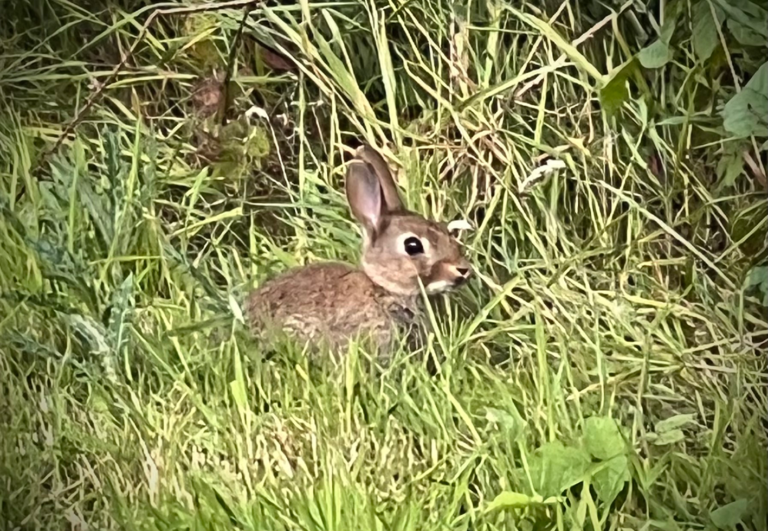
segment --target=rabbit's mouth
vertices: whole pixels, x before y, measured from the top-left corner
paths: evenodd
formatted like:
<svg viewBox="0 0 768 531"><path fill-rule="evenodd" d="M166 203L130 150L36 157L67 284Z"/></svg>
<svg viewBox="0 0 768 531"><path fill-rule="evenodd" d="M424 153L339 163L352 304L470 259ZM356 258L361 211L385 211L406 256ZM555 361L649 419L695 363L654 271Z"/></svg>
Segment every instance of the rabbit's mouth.
<svg viewBox="0 0 768 531"><path fill-rule="evenodd" d="M467 280L465 277L458 277L453 280L440 280L432 282L426 286L426 292L431 295L449 292L458 288L465 284Z"/></svg>

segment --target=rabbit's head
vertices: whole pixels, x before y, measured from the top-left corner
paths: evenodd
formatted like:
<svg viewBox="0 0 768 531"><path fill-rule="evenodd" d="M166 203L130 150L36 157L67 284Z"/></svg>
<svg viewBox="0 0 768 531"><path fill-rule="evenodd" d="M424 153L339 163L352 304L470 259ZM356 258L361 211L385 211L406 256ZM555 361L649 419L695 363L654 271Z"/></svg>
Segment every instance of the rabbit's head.
<svg viewBox="0 0 768 531"><path fill-rule="evenodd" d="M371 280L388 291L403 296L413 296L419 293L419 279L429 294L444 292L464 284L471 274L471 265L462 254L459 243L450 232L447 224L429 220L404 208L386 161L373 149L365 145L357 149L355 157L348 167L346 181L346 196L353 215L363 228L364 243L362 257L362 269Z"/></svg>

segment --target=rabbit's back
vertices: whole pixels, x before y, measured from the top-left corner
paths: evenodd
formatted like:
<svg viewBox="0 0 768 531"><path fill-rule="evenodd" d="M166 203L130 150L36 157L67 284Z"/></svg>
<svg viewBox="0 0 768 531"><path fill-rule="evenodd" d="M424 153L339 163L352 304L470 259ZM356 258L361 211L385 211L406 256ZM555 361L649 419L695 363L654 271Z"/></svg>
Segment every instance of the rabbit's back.
<svg viewBox="0 0 768 531"><path fill-rule="evenodd" d="M395 327L405 322L412 315L409 310L411 302L398 300L372 282L364 272L348 264L340 263L318 263L290 270L266 282L249 296L246 307L252 329L259 335L266 336L270 329L278 329L309 342L328 341L331 345L344 348L349 340L359 333L370 334L376 345L383 348L389 344Z"/></svg>

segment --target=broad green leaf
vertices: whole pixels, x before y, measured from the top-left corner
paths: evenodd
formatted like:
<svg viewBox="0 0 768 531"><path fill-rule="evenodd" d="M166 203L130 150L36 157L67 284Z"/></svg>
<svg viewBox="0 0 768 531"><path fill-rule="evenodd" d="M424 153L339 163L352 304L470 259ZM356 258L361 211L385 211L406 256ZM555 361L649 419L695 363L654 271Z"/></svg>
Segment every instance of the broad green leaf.
<svg viewBox="0 0 768 531"><path fill-rule="evenodd" d="M653 69L662 67L668 63L673 57L673 51L670 46L660 39L659 39L650 45L642 49L637 56L643 67L646 68Z"/></svg>
<svg viewBox="0 0 768 531"><path fill-rule="evenodd" d="M592 482L597 492L599 499L608 505L612 503L624 487L625 483L630 479L627 456L623 455L618 455L605 463L606 466L595 473L592 478Z"/></svg>
<svg viewBox="0 0 768 531"><path fill-rule="evenodd" d="M745 280L744 285L745 289L749 290L750 289L757 288L763 295L763 304L768 306L768 266L757 266L752 268Z"/></svg>
<svg viewBox="0 0 768 531"><path fill-rule="evenodd" d="M682 440L685 438L684 433L679 429L673 429L675 430L667 431L661 433L653 440L653 444L660 446L666 445L673 444Z"/></svg>
<svg viewBox="0 0 768 531"><path fill-rule="evenodd" d="M696 416L692 414L679 414L660 421L655 424L655 431L659 434L671 431L691 423Z"/></svg>
<svg viewBox="0 0 768 531"><path fill-rule="evenodd" d="M670 44L677 22L677 19L679 14L676 12L666 20L660 29L660 34L658 39L651 44L640 51L637 56L639 60L644 68L660 68L670 61L674 55L674 51Z"/></svg>
<svg viewBox="0 0 768 531"><path fill-rule="evenodd" d="M584 450L564 446L559 440L545 444L537 449L530 461L530 472L536 491L546 497L558 495L564 490L582 481L583 477L591 463L589 455Z"/></svg>
<svg viewBox="0 0 768 531"><path fill-rule="evenodd" d="M749 1L745 0L711 0L713 4L719 6L725 13L729 20L728 25L729 30L739 32L742 36L754 34L754 39L759 35L762 39L762 47L768 43L768 12Z"/></svg>
<svg viewBox="0 0 768 531"><path fill-rule="evenodd" d="M718 30L725 18L725 15L719 7L714 6L711 8L708 0L701 0L696 5L694 9L693 22L693 30L692 41L694 50L700 61L706 61L712 54L716 47L720 43ZM713 10L717 17L717 21L713 16Z"/></svg>
<svg viewBox="0 0 768 531"><path fill-rule="evenodd" d="M740 23L736 20L731 18L727 20L727 26L729 31L740 44L746 46L766 46L766 37L753 29Z"/></svg>
<svg viewBox="0 0 768 531"><path fill-rule="evenodd" d="M735 527L746 516L748 509L748 501L745 499L739 499L735 501L717 509L711 512L710 517L714 525L720 529L730 529Z"/></svg>
<svg viewBox="0 0 768 531"><path fill-rule="evenodd" d="M675 29L677 23L677 19L680 13L676 11L672 13L662 25L660 29L660 40L669 45Z"/></svg>
<svg viewBox="0 0 768 531"><path fill-rule="evenodd" d="M605 113L610 116L616 113L621 107L629 95L627 86L627 82L632 70L636 66L634 57L622 65L612 71L608 78L607 82L600 90L600 103Z"/></svg>
<svg viewBox="0 0 768 531"><path fill-rule="evenodd" d="M608 460L624 452L626 446L616 423L612 418L606 417L590 417L585 421L584 432L584 440L587 451L594 457L601 460Z"/></svg>
<svg viewBox="0 0 768 531"><path fill-rule="evenodd" d="M768 286L768 266L758 266L751 269L745 281L745 287L749 288L757 286Z"/></svg>
<svg viewBox="0 0 768 531"><path fill-rule="evenodd" d="M727 131L739 137L760 136L768 136L768 62L762 65L740 92L731 98L725 106L722 112L724 120L724 126Z"/></svg>
<svg viewBox="0 0 768 531"><path fill-rule="evenodd" d="M727 3L734 8L739 10L741 12L749 19L758 26L761 26L762 21L768 22L768 10L765 9L765 4L760 0L728 0ZM768 35L768 26L764 26L765 35Z"/></svg>

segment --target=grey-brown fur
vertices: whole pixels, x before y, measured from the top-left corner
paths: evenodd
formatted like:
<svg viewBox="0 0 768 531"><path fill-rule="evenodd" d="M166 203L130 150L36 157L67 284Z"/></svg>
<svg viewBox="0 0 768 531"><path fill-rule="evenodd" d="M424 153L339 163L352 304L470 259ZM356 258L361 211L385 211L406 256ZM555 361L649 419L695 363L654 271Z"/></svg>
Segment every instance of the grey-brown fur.
<svg viewBox="0 0 768 531"><path fill-rule="evenodd" d="M324 342L343 350L353 337L369 337L380 351L388 351L396 330L418 324L420 293L419 281L431 292L443 292L462 284L470 274L470 265L462 255L458 242L449 234L445 224L430 221L408 210L402 205L395 183L383 158L370 147L362 146L348 167L346 187L347 197L353 215L363 228L364 240L361 267L340 263L321 263L292 269L265 283L249 296L246 307L252 329L259 336L268 336L271 330L281 330L301 340L313 343Z"/></svg>
<svg viewBox="0 0 768 531"><path fill-rule="evenodd" d="M247 309L252 324L257 330L269 333L270 326L274 326L304 341L314 342L327 341L333 346L345 348L347 340L359 333L363 339L368 333L378 348L387 348L397 327L407 327L417 310L417 299L413 297L397 297L373 283L364 272L348 264L340 263L319 263L292 269L267 282L249 298Z"/></svg>

